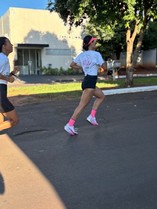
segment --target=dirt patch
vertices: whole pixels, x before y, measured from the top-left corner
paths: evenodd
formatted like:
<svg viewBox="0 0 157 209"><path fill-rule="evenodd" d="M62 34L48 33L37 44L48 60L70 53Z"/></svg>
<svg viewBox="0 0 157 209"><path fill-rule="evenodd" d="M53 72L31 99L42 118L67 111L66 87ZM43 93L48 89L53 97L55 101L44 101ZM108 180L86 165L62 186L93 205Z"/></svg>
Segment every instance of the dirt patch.
<svg viewBox="0 0 157 209"><path fill-rule="evenodd" d="M51 99L47 97L41 98L34 96L16 96L14 97L10 97L9 100L16 106L22 106L27 104L31 104L40 103L51 101Z"/></svg>
<svg viewBox="0 0 157 209"><path fill-rule="evenodd" d="M61 102L65 100L73 100L75 98L80 98L80 93L78 94L76 94L72 95L74 94L68 95L70 94L66 95L67 94L62 95L58 94L60 95L54 95L56 96L49 94L50 95L41 96L37 95L33 95L17 96L9 97L9 100L16 106L21 106L29 104L37 104L46 102L55 101Z"/></svg>

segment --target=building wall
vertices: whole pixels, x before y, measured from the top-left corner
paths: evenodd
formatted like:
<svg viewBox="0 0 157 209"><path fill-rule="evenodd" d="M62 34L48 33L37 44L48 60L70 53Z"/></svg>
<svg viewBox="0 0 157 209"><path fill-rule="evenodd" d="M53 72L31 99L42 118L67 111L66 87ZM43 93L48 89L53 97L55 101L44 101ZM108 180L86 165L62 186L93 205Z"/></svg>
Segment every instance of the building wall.
<svg viewBox="0 0 157 209"><path fill-rule="evenodd" d="M11 36L11 32L10 19L10 10L9 10L1 17L0 18L0 36L4 36L9 38L9 40ZM10 63L12 68L13 66L14 54L17 52L14 52L10 54L9 57Z"/></svg>
<svg viewBox="0 0 157 209"><path fill-rule="evenodd" d="M157 65L157 49L153 49L149 50L141 51L141 52L138 57L137 60L137 64L145 66L151 66L153 67ZM120 58L121 66L125 66L126 64L126 53L124 52L122 52L120 56Z"/></svg>
<svg viewBox="0 0 157 209"><path fill-rule="evenodd" d="M14 59L17 59L16 49L18 43L22 43L43 44L49 44L49 47L43 48L41 52L42 58L42 66L45 67L51 66L57 68L62 67L67 69L74 56L79 53L82 49L82 31L81 27L73 27L71 31L69 31L69 26L65 26L64 22L62 20L56 12L51 13L46 10L40 10L20 8L9 8L5 15L0 18L0 35L6 35L11 41L15 49L13 53L9 56L12 64Z"/></svg>
<svg viewBox="0 0 157 209"><path fill-rule="evenodd" d="M9 37L10 35L10 22L9 15L9 11L7 11L0 19L0 35L7 36Z"/></svg>
<svg viewBox="0 0 157 209"><path fill-rule="evenodd" d="M149 50L143 51L143 65L145 65L156 66L157 60L156 61L157 53L157 49L153 49Z"/></svg>

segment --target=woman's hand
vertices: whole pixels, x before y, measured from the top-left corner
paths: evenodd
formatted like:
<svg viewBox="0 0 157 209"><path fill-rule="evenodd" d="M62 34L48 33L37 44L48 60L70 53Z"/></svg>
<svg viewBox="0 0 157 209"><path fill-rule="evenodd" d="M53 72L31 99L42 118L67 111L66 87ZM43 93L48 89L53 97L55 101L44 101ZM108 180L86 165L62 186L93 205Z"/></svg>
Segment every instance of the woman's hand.
<svg viewBox="0 0 157 209"><path fill-rule="evenodd" d="M9 79L7 81L11 83L13 83L15 80L14 76L8 76L7 78Z"/></svg>
<svg viewBox="0 0 157 209"><path fill-rule="evenodd" d="M14 76L8 75L10 76L7 76L0 74L0 79L4 80L8 82L13 83L15 79Z"/></svg>

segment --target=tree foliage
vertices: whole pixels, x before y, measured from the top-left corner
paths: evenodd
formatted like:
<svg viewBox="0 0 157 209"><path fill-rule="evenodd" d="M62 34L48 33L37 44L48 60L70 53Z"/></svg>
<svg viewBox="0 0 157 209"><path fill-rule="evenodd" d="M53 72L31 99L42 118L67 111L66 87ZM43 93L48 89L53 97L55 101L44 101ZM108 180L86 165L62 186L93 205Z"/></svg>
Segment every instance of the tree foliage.
<svg viewBox="0 0 157 209"><path fill-rule="evenodd" d="M150 20L157 19L157 0L95 0L54 0L53 2L49 0L48 10L58 12L63 20L71 26L74 25L86 25L86 30L90 31L90 33L95 35L103 41L108 41L114 39L116 34L117 38L117 42L122 39L122 33L118 33L118 31L125 31L126 53L127 51L126 65L129 72L136 63L136 59L137 53L141 49L144 33ZM134 49L134 45L135 41L137 42L135 49ZM134 55L134 59L132 59L134 50L135 51ZM136 41L137 36L138 34L138 40Z"/></svg>
<svg viewBox="0 0 157 209"><path fill-rule="evenodd" d="M145 50L157 48L157 21L152 21L154 22L150 22L147 29L146 30L144 36L142 47L143 50Z"/></svg>

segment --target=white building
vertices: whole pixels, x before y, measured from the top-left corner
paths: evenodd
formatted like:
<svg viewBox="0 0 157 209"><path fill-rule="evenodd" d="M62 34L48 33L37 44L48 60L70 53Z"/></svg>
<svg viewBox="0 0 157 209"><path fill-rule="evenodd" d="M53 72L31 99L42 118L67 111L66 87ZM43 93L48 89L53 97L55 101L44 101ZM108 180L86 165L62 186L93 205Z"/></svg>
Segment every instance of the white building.
<svg viewBox="0 0 157 209"><path fill-rule="evenodd" d="M155 67L157 64L157 48L153 49L147 50L144 50L146 51L142 50L138 57L137 61L138 65L140 65L144 67L148 66L153 67ZM124 66L126 65L126 52L122 52L120 58L121 65Z"/></svg>
<svg viewBox="0 0 157 209"><path fill-rule="evenodd" d="M51 13L46 10L42 10L19 8L10 8L0 19L0 36L5 36L9 38L14 47L14 51L9 56L11 66L16 65L21 66L21 74L26 74L30 75L39 73L42 67L62 68L67 69L74 56L79 53L82 49L82 34L83 30L79 27L73 27L71 31L69 31L69 26L65 26L63 21L55 11Z"/></svg>

